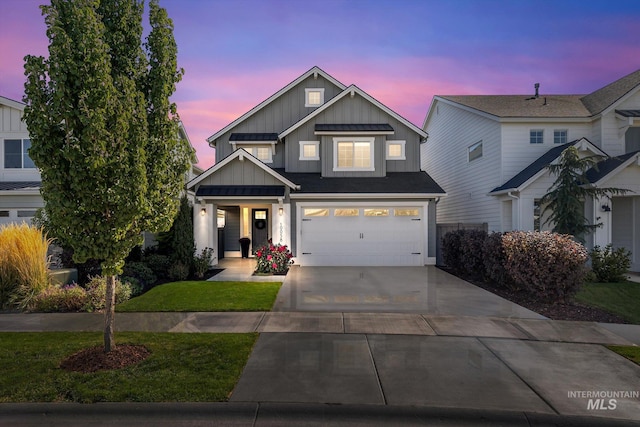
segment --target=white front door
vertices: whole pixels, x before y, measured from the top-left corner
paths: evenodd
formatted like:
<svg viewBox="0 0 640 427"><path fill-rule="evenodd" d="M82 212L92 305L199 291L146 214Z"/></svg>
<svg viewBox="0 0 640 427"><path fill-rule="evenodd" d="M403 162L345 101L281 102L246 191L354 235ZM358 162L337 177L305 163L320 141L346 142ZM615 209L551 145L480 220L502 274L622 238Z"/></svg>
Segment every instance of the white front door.
<svg viewBox="0 0 640 427"><path fill-rule="evenodd" d="M424 265L424 238L426 225L422 207L386 206L365 206L301 206L299 222L300 237L297 254L301 265L316 266L417 266Z"/></svg>

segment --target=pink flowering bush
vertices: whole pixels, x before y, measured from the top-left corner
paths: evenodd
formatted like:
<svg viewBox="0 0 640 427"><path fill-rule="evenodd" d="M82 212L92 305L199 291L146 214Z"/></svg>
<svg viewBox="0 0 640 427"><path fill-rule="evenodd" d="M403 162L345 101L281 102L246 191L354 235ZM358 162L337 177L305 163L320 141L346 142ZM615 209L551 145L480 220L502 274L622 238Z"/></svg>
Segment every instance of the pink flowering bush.
<svg viewBox="0 0 640 427"><path fill-rule="evenodd" d="M547 232L533 232L513 231L502 236L502 242L506 259L505 268L518 287L524 289L539 298L550 302L564 302L575 293L583 282L587 271L585 263L588 257L587 251L583 245L577 242L569 235Z"/></svg>
<svg viewBox="0 0 640 427"><path fill-rule="evenodd" d="M293 256L286 245L276 244L275 246L270 238L267 244L257 249L256 254L257 265L256 269L256 273L263 274L285 274L288 270L290 265L293 264Z"/></svg>

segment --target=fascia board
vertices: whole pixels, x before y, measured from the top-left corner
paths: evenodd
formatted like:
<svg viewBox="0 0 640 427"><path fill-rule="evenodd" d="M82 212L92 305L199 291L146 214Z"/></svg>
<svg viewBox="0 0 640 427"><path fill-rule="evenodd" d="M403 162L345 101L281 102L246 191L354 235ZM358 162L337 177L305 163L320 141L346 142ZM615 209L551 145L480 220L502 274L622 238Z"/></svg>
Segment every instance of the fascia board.
<svg viewBox="0 0 640 427"><path fill-rule="evenodd" d="M293 199L431 199L444 197L448 194L445 193L301 193L303 194L295 193L290 193L290 198Z"/></svg>
<svg viewBox="0 0 640 427"><path fill-rule="evenodd" d="M219 137L251 116L262 109L307 78L315 73L320 75L338 87L343 90L346 86L316 66L315 66L303 74L271 96L229 124L219 131L208 138L207 141L211 147L212 143Z"/></svg>

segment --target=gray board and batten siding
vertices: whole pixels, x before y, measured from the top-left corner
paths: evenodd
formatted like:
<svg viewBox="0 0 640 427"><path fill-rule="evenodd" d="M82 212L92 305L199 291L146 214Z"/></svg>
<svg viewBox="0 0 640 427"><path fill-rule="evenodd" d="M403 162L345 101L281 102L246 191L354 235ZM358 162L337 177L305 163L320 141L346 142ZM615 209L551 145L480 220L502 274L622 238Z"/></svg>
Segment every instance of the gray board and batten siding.
<svg viewBox="0 0 640 427"><path fill-rule="evenodd" d="M324 88L324 102L327 102L343 90L319 74L316 79L312 74L302 81L244 120L233 127L216 139L216 161L218 162L229 155L233 150L229 140L231 133L238 133L270 132L279 133L296 123L319 107L305 107L305 88ZM276 168L285 168L284 159L275 152L274 163L269 166ZM276 151L282 151L281 144L276 144Z"/></svg>

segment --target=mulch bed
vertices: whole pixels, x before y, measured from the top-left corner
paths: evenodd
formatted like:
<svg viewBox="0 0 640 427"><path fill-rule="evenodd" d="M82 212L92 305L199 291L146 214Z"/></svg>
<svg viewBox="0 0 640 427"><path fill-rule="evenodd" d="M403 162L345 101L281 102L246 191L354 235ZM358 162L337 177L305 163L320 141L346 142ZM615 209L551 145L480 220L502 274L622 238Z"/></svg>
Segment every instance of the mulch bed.
<svg viewBox="0 0 640 427"><path fill-rule="evenodd" d="M111 352L105 354L103 345L81 350L61 362L60 368L67 371L90 373L103 370L121 369L138 363L149 357L151 353L144 345L121 344L116 346Z"/></svg>
<svg viewBox="0 0 640 427"><path fill-rule="evenodd" d="M515 291L498 287L493 284L469 279L457 276L477 286L508 300L544 316L554 320L587 321L606 323L629 323L624 319L617 315L598 308L585 305L575 301L553 304L538 300L522 291ZM443 270L455 275L453 271L443 268Z"/></svg>

